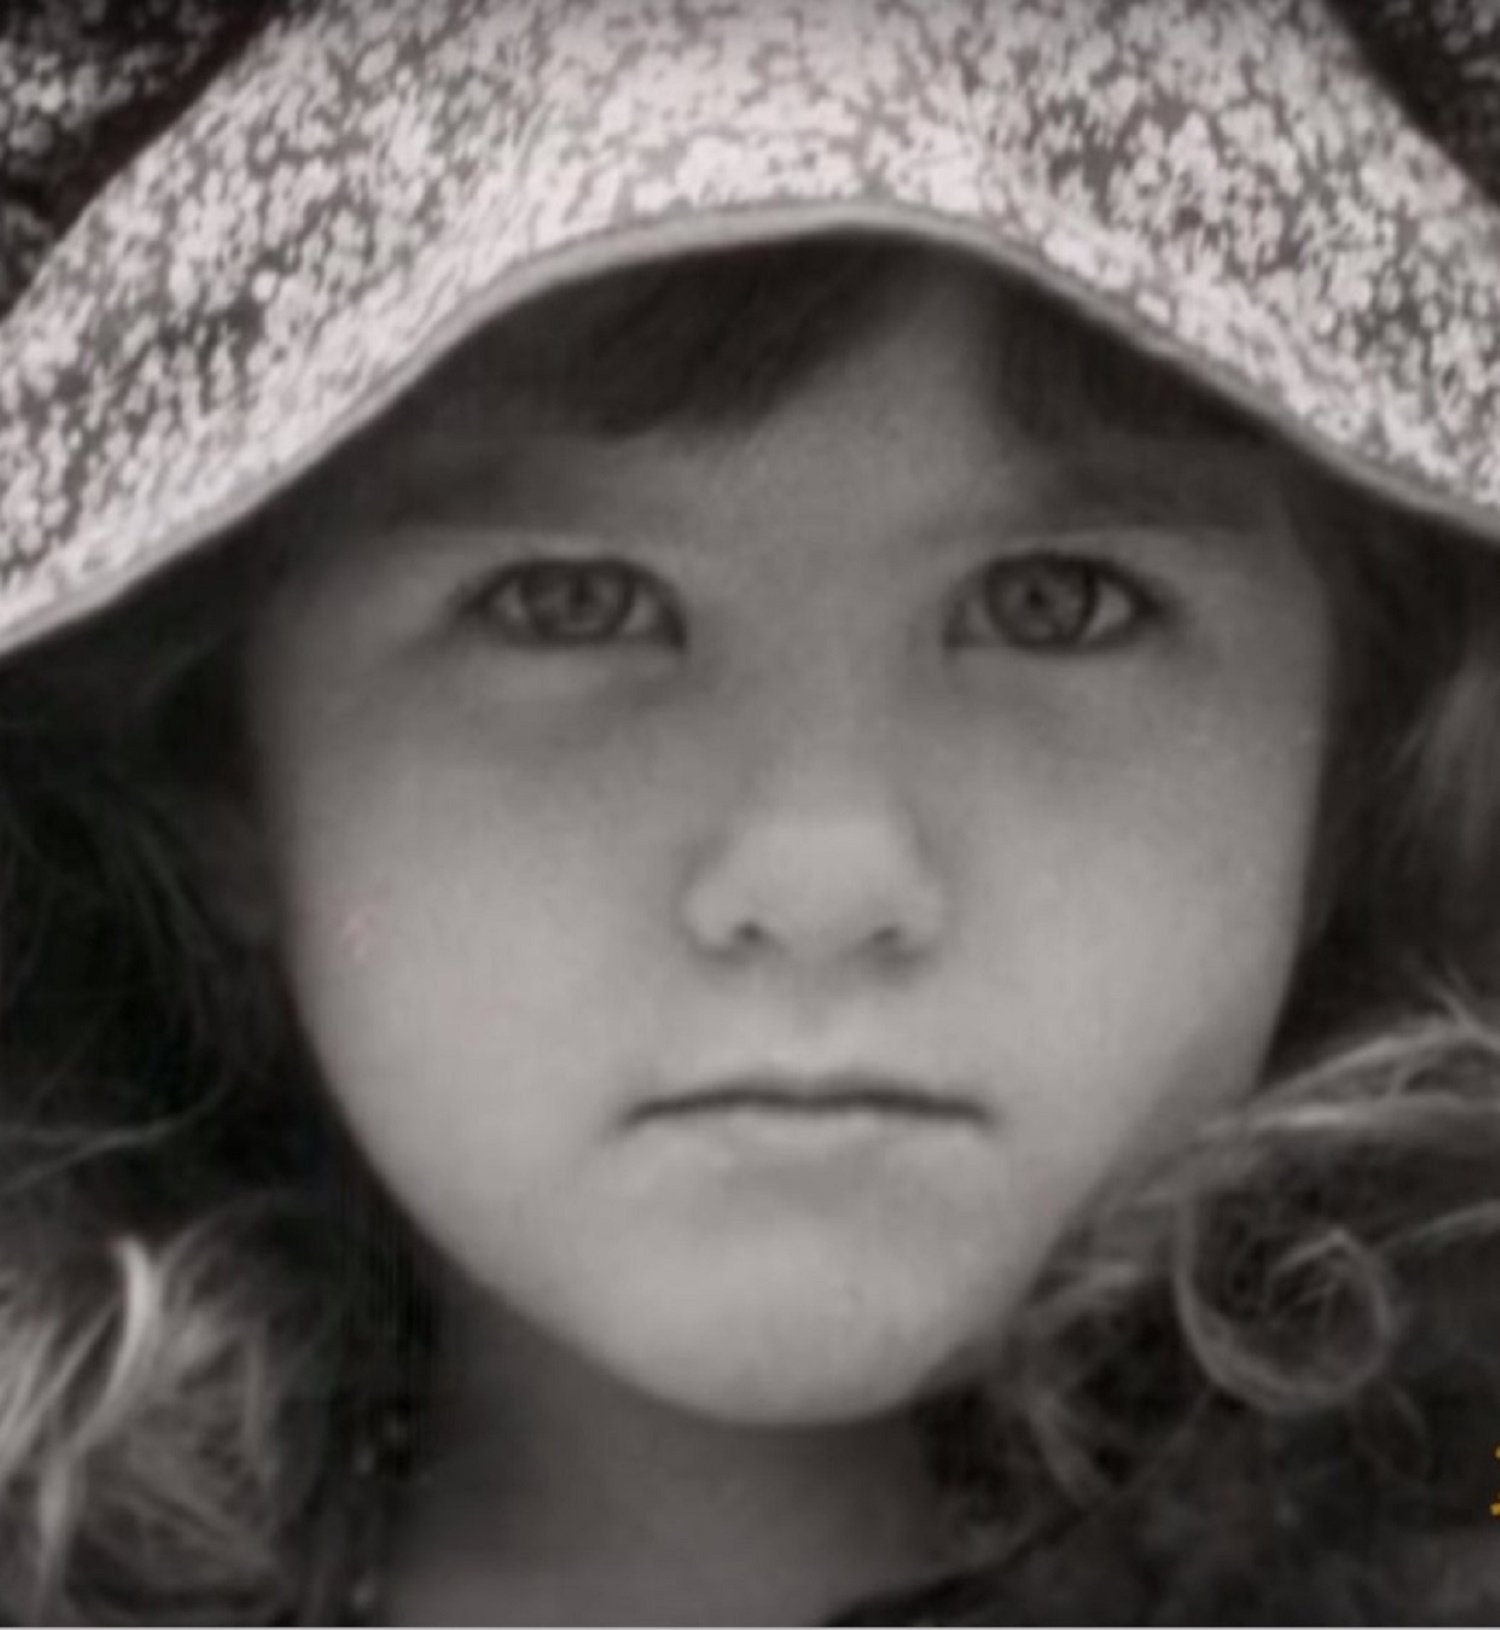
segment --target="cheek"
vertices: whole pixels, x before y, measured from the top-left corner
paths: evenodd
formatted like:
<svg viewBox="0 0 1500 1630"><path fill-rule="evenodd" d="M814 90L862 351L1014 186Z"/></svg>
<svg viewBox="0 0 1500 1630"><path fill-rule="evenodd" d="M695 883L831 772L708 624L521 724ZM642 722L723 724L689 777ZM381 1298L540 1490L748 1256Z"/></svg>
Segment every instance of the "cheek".
<svg viewBox="0 0 1500 1630"><path fill-rule="evenodd" d="M575 771L571 779L456 729L406 727L388 713L375 729L345 728L330 752L299 751L297 773L282 778L272 822L284 951L303 1019L335 1096L378 1121L377 1137L489 1142L491 1132L544 1137L578 1099L570 1084L605 1058L628 1070L642 1005L621 1001L653 921L647 909L660 816L644 793L603 796L601 786ZM420 1122L406 1125L420 1083Z"/></svg>
<svg viewBox="0 0 1500 1630"><path fill-rule="evenodd" d="M1254 1089L1280 1017L1301 941L1325 744L1321 684L1315 671L1273 706L1257 691L1242 705L1200 694L1195 705L1157 706L1149 728L1123 722L1084 753L1048 757L995 789L978 898L985 900L985 947L973 960L995 1019L991 1047L1019 1094L1016 1106L1041 1182L1079 1191L1105 1176L1110 1164L1171 1142L1209 1111Z"/></svg>

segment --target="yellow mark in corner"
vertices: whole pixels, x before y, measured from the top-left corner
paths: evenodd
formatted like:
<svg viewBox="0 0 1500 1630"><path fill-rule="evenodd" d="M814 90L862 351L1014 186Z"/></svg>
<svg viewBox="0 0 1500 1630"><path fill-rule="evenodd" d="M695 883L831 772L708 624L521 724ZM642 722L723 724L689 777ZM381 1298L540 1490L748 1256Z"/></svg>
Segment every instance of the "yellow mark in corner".
<svg viewBox="0 0 1500 1630"><path fill-rule="evenodd" d="M1500 1498L1491 1503L1490 1508L1490 1514L1496 1517L1500 1517ZM1496 1446L1494 1453L1496 1459L1500 1461L1500 1446Z"/></svg>

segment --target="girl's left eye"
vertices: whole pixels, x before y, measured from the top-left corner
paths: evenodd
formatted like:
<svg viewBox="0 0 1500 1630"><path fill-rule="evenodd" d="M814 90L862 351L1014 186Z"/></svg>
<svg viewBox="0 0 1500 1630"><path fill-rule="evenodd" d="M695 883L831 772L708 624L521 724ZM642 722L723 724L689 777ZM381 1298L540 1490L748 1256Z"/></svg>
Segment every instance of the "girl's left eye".
<svg viewBox="0 0 1500 1630"><path fill-rule="evenodd" d="M625 562L606 558L579 560L553 558L527 560L508 567L486 581L480 593L470 597L467 609L508 645L546 649L589 647L615 644L680 643L680 623L664 588L652 577Z"/></svg>
<svg viewBox="0 0 1500 1630"><path fill-rule="evenodd" d="M1083 651L1104 647L1130 634L1158 608L1148 591L1124 572L1105 562L1082 556L1036 552L995 561L983 570L959 603L950 626L950 637L963 646L1003 645L1039 653Z"/></svg>

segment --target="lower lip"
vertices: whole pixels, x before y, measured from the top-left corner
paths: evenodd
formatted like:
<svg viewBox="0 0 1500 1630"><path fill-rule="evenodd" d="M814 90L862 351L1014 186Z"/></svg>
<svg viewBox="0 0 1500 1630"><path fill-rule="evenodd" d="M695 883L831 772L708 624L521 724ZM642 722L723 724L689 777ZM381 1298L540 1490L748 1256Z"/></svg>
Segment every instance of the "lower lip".
<svg viewBox="0 0 1500 1630"><path fill-rule="evenodd" d="M640 1130L649 1129L677 1139L715 1145L741 1153L792 1158L823 1155L914 1140L926 1141L958 1132L972 1134L977 1130L973 1118L962 1114L862 1104L845 1107L824 1103L805 1105L768 1105L686 1106L680 1110L663 1109L640 1123Z"/></svg>

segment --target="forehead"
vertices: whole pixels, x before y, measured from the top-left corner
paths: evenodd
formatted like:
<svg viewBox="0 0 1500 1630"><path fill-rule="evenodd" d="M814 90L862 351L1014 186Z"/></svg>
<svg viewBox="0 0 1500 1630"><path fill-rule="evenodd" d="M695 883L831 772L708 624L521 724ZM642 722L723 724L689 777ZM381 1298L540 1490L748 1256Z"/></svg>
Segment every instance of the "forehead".
<svg viewBox="0 0 1500 1630"><path fill-rule="evenodd" d="M810 466L809 493L821 463L833 480L838 453L871 459L871 478L901 473L914 484L973 477L1063 491L1075 509L1108 508L1128 487L1133 502L1170 515L1224 502L1226 489L1255 489L1266 473L1260 439L1191 387L1048 303L962 261L929 255L842 261L791 253L778 263L668 268L523 312L477 338L439 369L320 485L343 517L354 507L371 520L456 509L469 519L487 503L517 506L610 491L622 471L654 472L663 494L692 479L716 481L774 455Z"/></svg>
<svg viewBox="0 0 1500 1630"><path fill-rule="evenodd" d="M722 482L729 471L777 461L818 463L840 447L867 457L875 451L915 477L914 457L941 449L953 464L998 456L1003 442L1001 422L989 413L990 313L981 291L964 279L936 272L903 290L901 298L815 356L804 356L773 393L761 381L739 378L744 397L734 398L735 381L721 377L679 382L679 390L697 403L634 404L635 424L604 426L593 417L588 383L566 378L552 396L516 381L503 335L478 342L385 428L381 469L404 472L402 486L455 496L491 471L508 491L525 492L545 472L573 459L570 481L584 497L594 481L626 470L659 470L664 489L697 473ZM603 370L593 389L621 413L621 370ZM651 372L649 350L639 360Z"/></svg>
<svg viewBox="0 0 1500 1630"><path fill-rule="evenodd" d="M1036 290L973 259L907 241L810 240L633 267L534 302L472 339L419 388L413 404L426 417L469 403L512 412L525 422L621 437L666 428L692 433L748 427L764 419L850 355L911 324L913 313L942 316L927 332L956 339L986 374L992 406L1005 421L1038 436L1076 432L1085 425L1245 437L1243 420L1167 368Z"/></svg>

